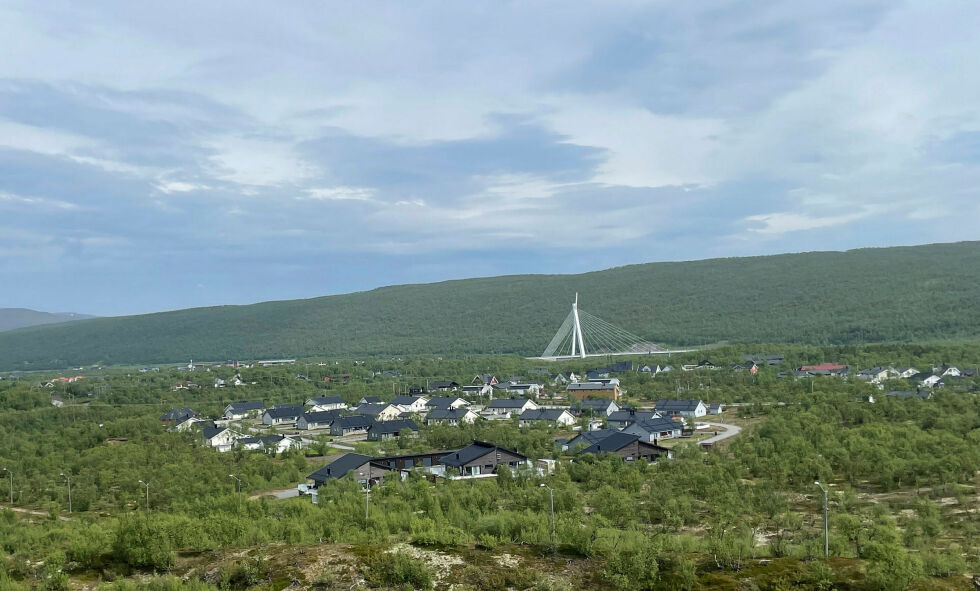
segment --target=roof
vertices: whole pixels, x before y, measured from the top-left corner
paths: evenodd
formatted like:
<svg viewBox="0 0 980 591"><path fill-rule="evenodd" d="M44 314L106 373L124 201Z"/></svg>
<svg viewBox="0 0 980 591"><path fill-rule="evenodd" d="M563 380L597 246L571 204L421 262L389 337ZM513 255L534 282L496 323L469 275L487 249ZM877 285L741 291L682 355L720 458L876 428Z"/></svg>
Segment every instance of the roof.
<svg viewBox="0 0 980 591"><path fill-rule="evenodd" d="M372 433L391 434L396 434L400 432L404 429L409 429L413 431L419 431L418 427L411 419L404 419L402 420L397 420L376 422L371 425L368 430Z"/></svg>
<svg viewBox="0 0 980 591"><path fill-rule="evenodd" d="M615 402L609 399L587 399L581 401L581 408L587 408L597 410L603 410L607 409L611 405L615 405Z"/></svg>
<svg viewBox="0 0 980 591"><path fill-rule="evenodd" d="M218 427L213 424L205 426L202 432L204 439L208 440L212 439L228 429L225 427Z"/></svg>
<svg viewBox="0 0 980 591"><path fill-rule="evenodd" d="M602 453L615 452L632 443L639 440L639 436L621 432L616 432L602 439L590 446L582 450L580 453L585 454L589 453L596 454Z"/></svg>
<svg viewBox="0 0 980 591"><path fill-rule="evenodd" d="M426 416L426 420L433 419L437 420L448 419L463 419L467 413L472 412L465 408L450 409L448 408L437 408L430 411Z"/></svg>
<svg viewBox="0 0 980 591"><path fill-rule="evenodd" d="M190 408L185 407L181 408L172 409L159 418L162 421L181 421L190 417L201 416L198 412Z"/></svg>
<svg viewBox="0 0 980 591"><path fill-rule="evenodd" d="M356 428L369 427L375 422L372 417L363 415L354 415L352 416L340 417L334 420L331 426L337 426L341 428Z"/></svg>
<svg viewBox="0 0 980 591"><path fill-rule="evenodd" d="M377 404L367 403L359 405L353 409L356 414L361 415L376 416L391 405L384 403Z"/></svg>
<svg viewBox="0 0 980 591"><path fill-rule="evenodd" d="M391 404L398 405L404 405L406 406L411 405L423 398L421 396L403 395L399 395L394 398L391 402Z"/></svg>
<svg viewBox="0 0 980 591"><path fill-rule="evenodd" d="M514 451L503 448L490 443L475 441L473 443L455 452L451 452L440 459L440 463L452 467L460 467L491 452L494 452L498 450L527 459L526 457Z"/></svg>
<svg viewBox="0 0 980 591"><path fill-rule="evenodd" d="M340 404L344 404L345 402L341 397L335 396L328 396L324 397L318 397L310 398L307 402L315 406L319 405Z"/></svg>
<svg viewBox="0 0 980 591"><path fill-rule="evenodd" d="M383 402L381 398L376 396L366 396L361 399L366 403L375 404L381 403Z"/></svg>
<svg viewBox="0 0 980 591"><path fill-rule="evenodd" d="M256 410L262 410L266 407L262 401L242 401L228 404L225 410L238 413Z"/></svg>
<svg viewBox="0 0 980 591"><path fill-rule="evenodd" d="M635 422L630 428L637 427L649 433L657 433L669 430L682 430L684 426L679 421L666 417L658 417L660 418L647 419Z"/></svg>
<svg viewBox="0 0 980 591"><path fill-rule="evenodd" d="M458 387L460 385L454 381L433 381L429 383L429 389L438 389Z"/></svg>
<svg viewBox="0 0 980 591"><path fill-rule="evenodd" d="M607 421L618 422L623 422L628 421L633 422L641 420L645 420L654 418L657 416L657 412L647 411L637 411L633 409L622 409L612 413L607 417Z"/></svg>
<svg viewBox="0 0 980 591"><path fill-rule="evenodd" d="M266 413L272 418L283 418L298 417L304 413L304 409L303 405L277 405L274 407L266 410Z"/></svg>
<svg viewBox="0 0 980 591"><path fill-rule="evenodd" d="M661 399L656 402L655 407L657 411L666 412L693 412L700 405L704 403L700 400L685 400Z"/></svg>
<svg viewBox="0 0 980 591"><path fill-rule="evenodd" d="M465 404L465 400L457 397L434 397L429 399L425 406L436 409L447 408L457 401L463 401Z"/></svg>
<svg viewBox="0 0 980 591"><path fill-rule="evenodd" d="M846 369L848 366L831 363L822 363L822 364L806 366L801 366L798 370L805 371L832 371Z"/></svg>
<svg viewBox="0 0 980 591"><path fill-rule="evenodd" d="M302 417L308 423L330 423L341 417L341 410L330 410L328 411L309 412L303 414Z"/></svg>
<svg viewBox="0 0 980 591"><path fill-rule="evenodd" d="M347 453L334 461L311 474L306 478L322 482L331 479L341 478L346 475L351 471L372 461L372 457L367 455L352 453Z"/></svg>
<svg viewBox="0 0 980 591"><path fill-rule="evenodd" d="M526 398L501 398L499 399L493 400L487 408L521 408L530 401Z"/></svg>
<svg viewBox="0 0 980 591"><path fill-rule="evenodd" d="M519 418L523 421L554 421L559 419L564 414L570 412L566 409L529 409L522 412Z"/></svg>
<svg viewBox="0 0 980 591"><path fill-rule="evenodd" d="M586 381L588 382L572 382L567 385L567 390L613 390L618 386L618 382Z"/></svg>
<svg viewBox="0 0 980 591"><path fill-rule="evenodd" d="M619 430L610 428L592 431L582 432L568 441L569 446L576 445L579 443L585 443L589 445L593 444L613 434L621 432Z"/></svg>

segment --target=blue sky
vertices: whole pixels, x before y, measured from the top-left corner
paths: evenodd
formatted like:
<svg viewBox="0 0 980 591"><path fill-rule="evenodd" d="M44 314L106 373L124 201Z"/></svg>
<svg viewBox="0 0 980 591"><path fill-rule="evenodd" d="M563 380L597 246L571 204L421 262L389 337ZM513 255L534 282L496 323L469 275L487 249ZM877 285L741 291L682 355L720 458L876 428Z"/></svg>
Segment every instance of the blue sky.
<svg viewBox="0 0 980 591"><path fill-rule="evenodd" d="M980 239L980 12L972 2L715 2L332 3L170 2L163 8L132 2L74 3L0 1L0 306L111 315L342 293L385 285L502 274L579 272L632 263Z"/></svg>

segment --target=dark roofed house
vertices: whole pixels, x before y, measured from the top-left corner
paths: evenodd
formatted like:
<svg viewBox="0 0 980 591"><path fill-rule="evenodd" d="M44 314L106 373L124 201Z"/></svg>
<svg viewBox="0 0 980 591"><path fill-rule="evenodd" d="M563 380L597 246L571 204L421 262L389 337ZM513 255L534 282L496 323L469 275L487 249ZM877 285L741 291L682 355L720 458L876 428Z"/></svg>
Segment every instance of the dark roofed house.
<svg viewBox="0 0 980 591"><path fill-rule="evenodd" d="M527 457L514 451L510 450L485 442L474 441L472 444L457 451L448 454L439 459L442 465L458 470L461 476L477 476L491 474L496 470L498 466L504 465L513 470L517 469L522 464L528 461Z"/></svg>
<svg viewBox="0 0 980 591"><path fill-rule="evenodd" d="M676 415L688 418L696 418L705 416L707 413L707 406L700 400L684 400L662 399L657 401L655 407L658 412L664 415Z"/></svg>
<svg viewBox="0 0 980 591"><path fill-rule="evenodd" d="M342 478L350 474L355 480L363 485L372 485L382 482L386 474L390 470L386 466L374 464L373 458L364 454L348 453L311 474L307 478L313 481L315 486L320 486L330 480Z"/></svg>
<svg viewBox="0 0 980 591"><path fill-rule="evenodd" d="M583 414L598 416L608 416L621 409L615 401L607 399L600 399L596 400L590 399L585 399L576 403L576 406L580 406Z"/></svg>
<svg viewBox="0 0 980 591"><path fill-rule="evenodd" d="M359 400L359 404L380 404L384 402L380 397L374 396L366 396Z"/></svg>
<svg viewBox="0 0 980 591"><path fill-rule="evenodd" d="M520 426L525 427L540 422L558 426L569 426L575 424L576 420L574 416L570 413L568 409L540 409L529 409L522 412L519 417Z"/></svg>
<svg viewBox="0 0 980 591"><path fill-rule="evenodd" d="M226 419L233 420L238 420L253 416L258 416L265 408L263 401L242 401L229 404L225 407L223 415Z"/></svg>
<svg viewBox="0 0 980 591"><path fill-rule="evenodd" d="M751 361L757 363L755 364L772 366L781 364L784 359L784 355L779 354L771 355L751 355L747 354L742 356L745 361Z"/></svg>
<svg viewBox="0 0 980 591"><path fill-rule="evenodd" d="M304 412L304 405L286 404L276 404L273 408L267 409L263 415L263 423L267 425L277 425L282 424L295 423Z"/></svg>
<svg viewBox="0 0 980 591"><path fill-rule="evenodd" d="M661 439L679 437L681 436L684 426L682 422L668 417L659 417L635 422L627 426L622 432L639 436L641 440L654 443Z"/></svg>
<svg viewBox="0 0 980 591"><path fill-rule="evenodd" d="M402 412L413 413L423 412L428 401L425 397L413 395L398 395L391 402L391 404L398 407Z"/></svg>
<svg viewBox="0 0 980 591"><path fill-rule="evenodd" d="M332 435L339 436L361 433L366 433L368 428L375 422L370 416L360 415L353 415L355 416L342 417L335 419L330 426L330 431Z"/></svg>
<svg viewBox="0 0 980 591"><path fill-rule="evenodd" d="M367 439L373 441L383 441L400 436L402 431L407 430L412 432L412 436L418 436L418 427L415 422L409 419L396 420L376 422L367 428Z"/></svg>
<svg viewBox="0 0 980 591"><path fill-rule="evenodd" d="M588 447L609 436L620 431L614 428L609 428L592 431L588 431L582 432L566 442L563 446L563 451L569 450L575 452L577 448L583 448Z"/></svg>
<svg viewBox="0 0 980 591"><path fill-rule="evenodd" d="M612 373L623 372L629 372L633 371L633 361L619 361L609 365L605 368L606 372Z"/></svg>
<svg viewBox="0 0 980 591"><path fill-rule="evenodd" d="M160 421L166 425L177 424L181 423L190 418L200 418L201 414L190 408L185 407L172 409L160 417Z"/></svg>
<svg viewBox="0 0 980 591"><path fill-rule="evenodd" d="M534 410L538 408L538 405L528 398L500 398L492 401L485 409L492 414L500 416L510 416L511 414L520 413L526 410Z"/></svg>
<svg viewBox="0 0 980 591"><path fill-rule="evenodd" d="M582 450L578 455L592 454L597 455L609 453L618 455L625 461L646 460L651 462L661 457L672 457L669 449L643 441L637 435L621 432L617 432Z"/></svg>
<svg viewBox="0 0 980 591"><path fill-rule="evenodd" d="M349 406L340 396L326 396L324 397L314 397L307 400L305 404L310 407L311 412L329 411L345 409Z"/></svg>
<svg viewBox="0 0 980 591"><path fill-rule="evenodd" d="M469 403L465 400L458 397L431 397L426 404L426 407L430 409L454 409L469 405Z"/></svg>
<svg viewBox="0 0 980 591"><path fill-rule="evenodd" d="M651 411L639 411L629 408L624 408L610 414L607 418L607 425L612 428L621 429L636 421L655 418L660 416L657 412Z"/></svg>
<svg viewBox="0 0 980 591"><path fill-rule="evenodd" d="M478 415L470 409L464 408L434 408L425 416L425 422L427 425L446 424L453 426L461 424L470 424L476 421Z"/></svg>
<svg viewBox="0 0 980 591"><path fill-rule="evenodd" d="M342 416L342 410L330 410L326 411L308 412L300 416L296 423L297 429L305 430L314 429L322 429L329 428L334 421Z"/></svg>
<svg viewBox="0 0 980 591"><path fill-rule="evenodd" d="M454 381L431 381L428 387L430 391L456 391L461 385Z"/></svg>

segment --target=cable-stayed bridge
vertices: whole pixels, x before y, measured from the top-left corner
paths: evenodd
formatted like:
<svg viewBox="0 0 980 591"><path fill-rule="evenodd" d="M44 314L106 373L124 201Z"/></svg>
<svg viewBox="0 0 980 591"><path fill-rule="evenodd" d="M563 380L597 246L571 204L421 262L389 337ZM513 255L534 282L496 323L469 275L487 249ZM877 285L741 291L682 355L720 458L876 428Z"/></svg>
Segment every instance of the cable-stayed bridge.
<svg viewBox="0 0 980 591"><path fill-rule="evenodd" d="M571 310L552 340L541 356L544 359L583 358L594 356L669 353L667 349L659 345L644 340L640 337L601 319L578 308L578 294L576 294Z"/></svg>

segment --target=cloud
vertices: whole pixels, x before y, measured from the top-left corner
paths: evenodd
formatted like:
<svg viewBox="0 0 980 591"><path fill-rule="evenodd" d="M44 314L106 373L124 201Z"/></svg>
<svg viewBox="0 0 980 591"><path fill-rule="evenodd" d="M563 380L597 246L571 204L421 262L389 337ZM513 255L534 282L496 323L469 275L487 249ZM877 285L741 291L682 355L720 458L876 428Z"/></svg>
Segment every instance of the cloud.
<svg viewBox="0 0 980 591"><path fill-rule="evenodd" d="M306 196L297 199L309 199L327 201L341 200L362 201L370 201L376 190L366 187L336 186L305 189Z"/></svg>

